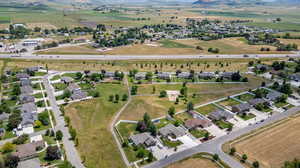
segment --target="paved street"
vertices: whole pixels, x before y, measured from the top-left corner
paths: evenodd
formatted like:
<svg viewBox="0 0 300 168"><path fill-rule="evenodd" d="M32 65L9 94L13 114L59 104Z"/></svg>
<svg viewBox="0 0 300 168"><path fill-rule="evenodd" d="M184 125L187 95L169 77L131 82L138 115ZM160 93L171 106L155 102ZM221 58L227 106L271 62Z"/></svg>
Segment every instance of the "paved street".
<svg viewBox="0 0 300 168"><path fill-rule="evenodd" d="M53 90L48 79L48 75L46 76L44 76L43 80L49 100L56 122L55 130L57 131L60 130L63 132L63 143L67 159L71 164L77 168L84 168L84 166L81 162L81 159L75 147L75 146L74 142L70 140L70 136L71 137L69 132L68 127L64 126L66 125L64 119L60 110L56 102L56 101Z"/></svg>
<svg viewBox="0 0 300 168"><path fill-rule="evenodd" d="M235 139L252 131L267 125L283 119L296 113L300 110L300 106L299 106L292 108L287 111L283 113L279 113L275 114L263 122L240 129L229 134L216 139L210 141L199 145L196 147L185 150L172 155L167 158L160 160L148 165L144 166L144 168L159 168L164 167L173 163L181 160L201 152L206 152L214 154L218 154L221 160L222 160L230 166L230 167L235 168L244 168L242 164L239 162L233 159L233 158L226 154L222 151L222 145L227 142Z"/></svg>
<svg viewBox="0 0 300 168"><path fill-rule="evenodd" d="M0 54L0 58L7 58L28 59L55 59L74 60L127 60L148 59L202 59L213 58L217 59L221 58L264 58L269 57L267 58L290 57L300 57L300 56L299 52L298 54L249 54L248 53L246 57L242 54L240 55L29 55L7 54Z"/></svg>

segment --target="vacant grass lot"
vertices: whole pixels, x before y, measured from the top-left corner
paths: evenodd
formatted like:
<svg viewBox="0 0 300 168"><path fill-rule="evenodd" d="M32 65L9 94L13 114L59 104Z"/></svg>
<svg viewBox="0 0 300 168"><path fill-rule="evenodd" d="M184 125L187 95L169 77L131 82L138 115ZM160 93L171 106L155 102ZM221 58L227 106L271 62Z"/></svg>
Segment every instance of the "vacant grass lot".
<svg viewBox="0 0 300 168"><path fill-rule="evenodd" d="M249 90L260 86L263 79L259 77L249 76L249 83L241 84L187 84L188 92L188 100L194 103L195 105L207 103L211 101ZM170 102L167 98L160 98L156 95L151 96L139 96L133 97L132 101L127 107L121 115L120 119L136 120L140 120L146 112L153 118L165 116L167 113L168 109L172 106L176 107L176 111L180 111L185 109L186 105L184 101L180 100L178 106L174 102ZM139 85L138 94L152 94L152 89L155 85L157 95L161 91L166 89L171 90L179 90L181 87L181 85L164 85L166 84L159 85L143 84ZM196 96L192 97L195 92ZM204 113L209 113L208 111Z"/></svg>
<svg viewBox="0 0 300 168"><path fill-rule="evenodd" d="M101 93L101 97L99 98L81 102L72 104L66 107L66 115L71 118L71 123L72 127L76 129L79 142L77 149L85 162L84 165L90 168L121 168L125 167L120 155L117 147L109 129L110 122L113 116L122 106L125 102L118 101L120 102L118 104L108 101L109 94L122 94L126 93L126 88L122 85L107 84L97 85L97 89Z"/></svg>
<svg viewBox="0 0 300 168"><path fill-rule="evenodd" d="M283 163L288 160L290 161L294 159L300 157L300 146L299 142L300 134L300 117L296 117L289 120L279 125L277 125L248 138L239 142L232 144L237 150L238 153L243 154L247 154L248 158L253 161L258 160L262 167L271 168L278 168L282 167Z"/></svg>
<svg viewBox="0 0 300 168"><path fill-rule="evenodd" d="M210 113L215 111L219 109L218 107L212 104L208 104L210 105L203 106L199 108L196 109L196 111L204 115L209 115Z"/></svg>

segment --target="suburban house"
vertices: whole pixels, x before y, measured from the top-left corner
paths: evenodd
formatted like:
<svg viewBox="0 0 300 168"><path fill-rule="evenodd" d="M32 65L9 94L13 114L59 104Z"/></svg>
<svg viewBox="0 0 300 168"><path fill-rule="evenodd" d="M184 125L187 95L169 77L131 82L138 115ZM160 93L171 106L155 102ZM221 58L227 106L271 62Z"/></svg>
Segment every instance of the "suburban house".
<svg viewBox="0 0 300 168"><path fill-rule="evenodd" d="M19 80L23 79L27 79L31 77L26 73L17 73L16 76L17 79Z"/></svg>
<svg viewBox="0 0 300 168"><path fill-rule="evenodd" d="M300 74L291 74L290 76L289 74L289 79L297 82L300 82Z"/></svg>
<svg viewBox="0 0 300 168"><path fill-rule="evenodd" d="M231 79L233 74L235 73L233 72L224 72L221 74L221 78L222 77L226 79Z"/></svg>
<svg viewBox="0 0 300 168"><path fill-rule="evenodd" d="M31 85L31 80L28 78L21 78L20 81L21 86L26 86Z"/></svg>
<svg viewBox="0 0 300 168"><path fill-rule="evenodd" d="M201 79L211 79L215 77L216 75L214 73L210 72L201 72L203 73L198 73L198 77Z"/></svg>
<svg viewBox="0 0 300 168"><path fill-rule="evenodd" d="M105 78L114 78L115 76L115 72L105 72L104 75Z"/></svg>
<svg viewBox="0 0 300 168"><path fill-rule="evenodd" d="M45 142L43 141L39 141L37 142L30 143L19 145L17 147L16 152L13 153L13 155L17 156L22 161L33 158L38 156L38 155L37 151L42 150L45 146Z"/></svg>
<svg viewBox="0 0 300 168"><path fill-rule="evenodd" d="M22 86L20 87L21 93L22 94L32 94L33 92L33 88L29 85L24 85L26 86Z"/></svg>
<svg viewBox="0 0 300 168"><path fill-rule="evenodd" d="M145 145L147 147L153 146L157 143L156 142L152 136L151 137L150 133L146 132L145 133L135 134L137 135L132 135L129 137L129 141L133 143L133 144L137 146L141 145Z"/></svg>
<svg viewBox="0 0 300 168"><path fill-rule="evenodd" d="M192 78L192 74L189 72L182 72L176 75L178 76L176 77L184 79L188 79Z"/></svg>
<svg viewBox="0 0 300 168"><path fill-rule="evenodd" d="M34 103L35 101L35 97L31 95L25 94L21 94L19 98L19 100L21 104L30 103Z"/></svg>
<svg viewBox="0 0 300 168"><path fill-rule="evenodd" d="M266 95L266 99L270 101L275 101L283 95L282 93L275 91L271 91Z"/></svg>
<svg viewBox="0 0 300 168"><path fill-rule="evenodd" d="M186 128L190 130L193 129L200 128L198 127L204 128L208 127L212 125L212 122L210 120L204 119L192 118L194 119L192 119L185 121L185 123L184 124Z"/></svg>
<svg viewBox="0 0 300 168"><path fill-rule="evenodd" d="M186 131L181 127L176 127L172 124L169 124L159 129L159 135L163 136L164 137L169 137L169 136L173 138L173 139L184 136L185 134L186 136Z"/></svg>
<svg viewBox="0 0 300 168"><path fill-rule="evenodd" d="M78 100L87 98L87 93L85 91L79 90L74 90L72 93L71 97L69 97L73 100Z"/></svg>
<svg viewBox="0 0 300 168"><path fill-rule="evenodd" d="M23 113L37 113L37 108L35 104L33 103L25 103L27 104L22 104L20 108L20 111Z"/></svg>
<svg viewBox="0 0 300 168"><path fill-rule="evenodd" d="M210 113L208 117L213 120L224 120L226 121L231 119L234 118L234 114L228 111L219 109L215 111Z"/></svg>
<svg viewBox="0 0 300 168"><path fill-rule="evenodd" d="M134 77L136 81L137 80L142 80L146 79L146 72L140 72L136 73Z"/></svg>
<svg viewBox="0 0 300 168"><path fill-rule="evenodd" d="M259 104L263 104L268 103L268 101L264 99L260 98L255 98L248 101L248 102L251 106L255 106Z"/></svg>
<svg viewBox="0 0 300 168"><path fill-rule="evenodd" d="M63 76L62 78L61 76L61 81L66 84L72 83L74 80L73 78L67 76Z"/></svg>
<svg viewBox="0 0 300 168"><path fill-rule="evenodd" d="M171 73L167 72L161 72L157 74L157 78L160 79L166 80L170 80L172 76Z"/></svg>
<svg viewBox="0 0 300 168"><path fill-rule="evenodd" d="M233 106L232 105L232 110L231 111L235 113L246 113L250 111L251 107L252 106L248 103L244 103L240 104L237 105Z"/></svg>
<svg viewBox="0 0 300 168"><path fill-rule="evenodd" d="M68 89L71 93L75 93L73 92L80 90L80 88L78 84L74 83L70 83L67 88L67 91Z"/></svg>

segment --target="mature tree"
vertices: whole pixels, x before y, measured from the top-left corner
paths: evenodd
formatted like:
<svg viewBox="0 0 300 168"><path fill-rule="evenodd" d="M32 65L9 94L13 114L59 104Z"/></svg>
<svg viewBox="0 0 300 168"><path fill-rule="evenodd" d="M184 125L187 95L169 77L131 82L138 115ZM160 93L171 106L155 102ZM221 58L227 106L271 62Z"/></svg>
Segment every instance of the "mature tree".
<svg viewBox="0 0 300 168"><path fill-rule="evenodd" d="M136 130L140 132L146 132L147 130L147 126L145 122L143 121L139 121L137 124Z"/></svg>
<svg viewBox="0 0 300 168"><path fill-rule="evenodd" d="M128 95L127 94L123 94L122 99L122 101L127 101L128 97Z"/></svg>
<svg viewBox="0 0 300 168"><path fill-rule="evenodd" d="M18 138L13 140L13 144L14 144L18 145L23 144L28 140L29 140L29 135L25 134L22 135L18 137Z"/></svg>
<svg viewBox="0 0 300 168"><path fill-rule="evenodd" d="M164 89L162 92L161 90L159 97L162 98L166 97L167 95L167 93Z"/></svg>
<svg viewBox="0 0 300 168"><path fill-rule="evenodd" d="M14 151L15 147L15 145L9 142L6 142L2 147L1 149L3 153L9 153Z"/></svg>
<svg viewBox="0 0 300 168"><path fill-rule="evenodd" d="M192 102L188 102L187 107L187 111L191 111L194 110L194 104Z"/></svg>
<svg viewBox="0 0 300 168"><path fill-rule="evenodd" d="M213 160L216 161L220 160L219 159L219 158L218 154L214 154L213 156Z"/></svg>
<svg viewBox="0 0 300 168"><path fill-rule="evenodd" d="M259 168L260 166L259 162L258 161L254 161L252 164L253 168Z"/></svg>
<svg viewBox="0 0 300 168"><path fill-rule="evenodd" d="M10 115L8 120L8 124L7 126L9 130L13 130L15 127L16 129L21 122L22 120L20 113L21 112L16 111L14 112Z"/></svg>
<svg viewBox="0 0 300 168"><path fill-rule="evenodd" d="M234 155L236 151L236 150L233 146L230 150L229 154L232 155Z"/></svg>
<svg viewBox="0 0 300 168"><path fill-rule="evenodd" d="M58 130L56 133L56 140L62 140L63 136L63 134L61 130Z"/></svg>
<svg viewBox="0 0 300 168"><path fill-rule="evenodd" d="M174 116L175 112L175 107L173 106L171 106L168 111L168 113L172 118Z"/></svg>
<svg viewBox="0 0 300 168"><path fill-rule="evenodd" d="M48 148L47 146L46 155L45 159L51 161L55 160L60 159L61 155L61 153L58 147L56 146L49 146Z"/></svg>
<svg viewBox="0 0 300 168"><path fill-rule="evenodd" d="M14 155L7 155L5 158L5 166L8 168L17 168L18 166L18 162L20 161L19 157L18 157Z"/></svg>
<svg viewBox="0 0 300 168"><path fill-rule="evenodd" d="M144 158L145 157L145 153L144 148L143 150L142 148L138 150L137 157L140 158Z"/></svg>
<svg viewBox="0 0 300 168"><path fill-rule="evenodd" d="M154 157L152 152L149 152L148 155L148 161L151 162L153 161Z"/></svg>
<svg viewBox="0 0 300 168"><path fill-rule="evenodd" d="M241 161L243 162L247 162L246 161L248 158L249 157L245 154L243 154L242 157Z"/></svg>

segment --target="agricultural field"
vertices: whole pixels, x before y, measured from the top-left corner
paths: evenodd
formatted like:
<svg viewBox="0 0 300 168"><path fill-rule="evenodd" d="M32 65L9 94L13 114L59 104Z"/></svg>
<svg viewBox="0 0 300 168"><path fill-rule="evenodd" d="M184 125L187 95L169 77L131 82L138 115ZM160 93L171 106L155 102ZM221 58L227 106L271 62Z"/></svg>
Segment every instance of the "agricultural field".
<svg viewBox="0 0 300 168"><path fill-rule="evenodd" d="M300 157L299 153L300 149L300 146L297 140L299 139L300 132L299 131L300 121L300 117L298 116L296 117L292 117L287 120L273 126L271 126L265 130L255 132L250 136L241 140L234 142L230 145L234 146L239 154L246 154L251 161L255 161L255 160L259 161L262 167L271 168L278 168L282 167L283 163L286 161L290 161Z"/></svg>
<svg viewBox="0 0 300 168"><path fill-rule="evenodd" d="M71 126L77 131L78 143L77 150L79 151L81 158L85 161L84 163L86 167L97 168L111 168L109 167L121 168L125 167L114 140L109 129L110 122L114 114L123 106L125 102L119 100L119 103L109 102L108 98L110 94L122 94L126 93L126 89L124 85L104 84L97 86L97 90L101 93L101 97L96 99L89 100L76 103L70 105L65 108L66 115L70 117L71 121Z"/></svg>

